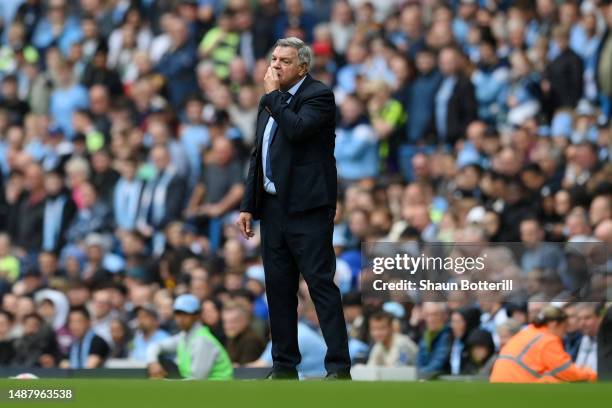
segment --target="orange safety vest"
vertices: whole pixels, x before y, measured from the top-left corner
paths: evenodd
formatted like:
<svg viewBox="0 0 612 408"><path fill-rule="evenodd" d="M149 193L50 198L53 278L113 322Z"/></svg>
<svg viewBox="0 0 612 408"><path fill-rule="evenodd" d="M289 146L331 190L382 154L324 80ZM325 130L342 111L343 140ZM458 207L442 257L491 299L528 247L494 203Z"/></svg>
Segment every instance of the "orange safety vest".
<svg viewBox="0 0 612 408"><path fill-rule="evenodd" d="M533 324L529 326L512 337L502 349L494 365L490 378L490 382L533 383L542 383L580 381L593 381L597 380L597 374L589 368L579 367L572 362L571 357L564 349L560 338L547 331L546 327L537 328Z"/></svg>

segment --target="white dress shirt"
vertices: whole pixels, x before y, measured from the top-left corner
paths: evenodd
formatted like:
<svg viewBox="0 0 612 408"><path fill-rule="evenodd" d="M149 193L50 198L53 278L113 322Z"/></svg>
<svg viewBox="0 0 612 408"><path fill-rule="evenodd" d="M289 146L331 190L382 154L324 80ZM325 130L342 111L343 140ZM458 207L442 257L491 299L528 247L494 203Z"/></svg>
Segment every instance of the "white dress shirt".
<svg viewBox="0 0 612 408"><path fill-rule="evenodd" d="M271 135L270 134L272 126L275 121L273 117L270 116L265 128L263 136L262 147L262 167L263 171L264 187L265 191L271 194L276 194L276 189L274 184L271 180L266 177L265 173L267 157L268 145L268 141ZM292 97L297 91L307 76L305 76L287 91L291 96L286 100L287 105L291 100Z"/></svg>

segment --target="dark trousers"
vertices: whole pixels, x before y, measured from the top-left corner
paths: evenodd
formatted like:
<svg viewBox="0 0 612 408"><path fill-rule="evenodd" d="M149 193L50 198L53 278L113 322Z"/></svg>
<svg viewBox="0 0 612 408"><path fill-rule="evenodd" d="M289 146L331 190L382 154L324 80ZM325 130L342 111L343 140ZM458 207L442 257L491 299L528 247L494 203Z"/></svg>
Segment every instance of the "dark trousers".
<svg viewBox="0 0 612 408"><path fill-rule="evenodd" d="M333 372L350 369L350 359L348 349L348 339L339 290L333 281L336 262L332 244L334 209L328 207L320 208L295 215L286 216L278 197L264 193L261 227L264 270L271 329L273 366L277 370L293 370L302 361L298 346L297 323L298 289L300 272L305 279L318 316L320 326L328 349L325 358L325 366L328 372Z"/></svg>

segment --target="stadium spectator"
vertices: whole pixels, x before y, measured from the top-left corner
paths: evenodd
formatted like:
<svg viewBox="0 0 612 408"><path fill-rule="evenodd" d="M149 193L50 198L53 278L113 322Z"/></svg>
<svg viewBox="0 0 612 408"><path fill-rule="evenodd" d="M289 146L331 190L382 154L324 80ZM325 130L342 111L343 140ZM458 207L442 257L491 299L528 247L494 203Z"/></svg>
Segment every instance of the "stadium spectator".
<svg viewBox="0 0 612 408"><path fill-rule="evenodd" d="M97 335L91 326L90 314L84 306L70 308L68 320L68 328L74 340L70 347L68 358L70 359L62 361L62 367L75 369L84 368L97 368L103 365L110 352L109 344L101 337Z"/></svg>
<svg viewBox="0 0 612 408"><path fill-rule="evenodd" d="M153 378L162 378L168 375L168 370L164 368L158 359L162 352L176 353L177 364L175 366L182 378L195 379L226 380L232 378L233 370L227 352L206 326L203 326L199 319L200 303L196 297L190 294L185 294L180 296L175 300L173 309L178 327L181 332L158 343L152 343L147 349L147 360L149 375Z"/></svg>
<svg viewBox="0 0 612 408"><path fill-rule="evenodd" d="M450 319L450 325L452 332L453 339L450 352L450 374L457 375L464 372L464 367L468 360L469 356L469 352L466 341L473 330L477 329L480 324L480 311L475 308L465 307L452 312Z"/></svg>
<svg viewBox="0 0 612 408"><path fill-rule="evenodd" d="M566 312L568 325L567 332L563 339L565 351L569 354L574 362L575 362L583 335L581 330L579 317L578 316L577 304L569 302L563 306L563 311Z"/></svg>
<svg viewBox="0 0 612 408"><path fill-rule="evenodd" d="M580 303L577 307L577 315L582 334L583 334L579 345L575 361L578 366L589 368L597 373L597 334L602 320L601 315L602 309L601 305L594 303Z"/></svg>
<svg viewBox="0 0 612 408"><path fill-rule="evenodd" d="M547 382L596 381L598 375L589 368L582 368L571 362L571 356L564 351L561 340L567 329L567 316L562 310L552 306L547 306L540 311L534 323L511 338L501 351L493 367L490 378L490 382L513 382L524 383Z"/></svg>
<svg viewBox="0 0 612 408"><path fill-rule="evenodd" d="M132 344L132 348L129 354L129 358L142 362L146 362L147 354L148 345L159 342L169 337L169 334L164 330L159 328L158 314L154 305L151 304L138 307L136 311L137 327Z"/></svg>
<svg viewBox="0 0 612 408"><path fill-rule="evenodd" d="M257 360L265 347L265 342L250 326L250 311L237 303L226 302L222 311L222 319L224 332L227 339L226 346L229 357L234 365L243 365Z"/></svg>
<svg viewBox="0 0 612 408"><path fill-rule="evenodd" d="M425 330L419 343L419 347L417 357L417 367L419 377L426 378L431 378L448 372L449 361L451 345L451 329L446 325L447 317L448 319L446 305L442 303L428 302L423 304L423 317L425 321Z"/></svg>
<svg viewBox="0 0 612 408"><path fill-rule="evenodd" d="M464 366L463 366L460 374L480 376L488 378L490 374L496 358L495 350L496 350L492 335L488 331L480 329L476 329L469 334L466 341L466 348L468 357Z"/></svg>
<svg viewBox="0 0 612 408"><path fill-rule="evenodd" d="M4 310L0 310L0 364L6 366L10 364L14 358L15 352L14 344L14 340L11 335L12 327L14 322L14 318L13 314L3 309Z"/></svg>
<svg viewBox="0 0 612 408"><path fill-rule="evenodd" d="M394 316L387 312L379 312L370 316L368 321L371 339L375 342L371 350L367 363L369 366L392 367L407 365L415 365L418 347L408 336L395 332L392 325Z"/></svg>

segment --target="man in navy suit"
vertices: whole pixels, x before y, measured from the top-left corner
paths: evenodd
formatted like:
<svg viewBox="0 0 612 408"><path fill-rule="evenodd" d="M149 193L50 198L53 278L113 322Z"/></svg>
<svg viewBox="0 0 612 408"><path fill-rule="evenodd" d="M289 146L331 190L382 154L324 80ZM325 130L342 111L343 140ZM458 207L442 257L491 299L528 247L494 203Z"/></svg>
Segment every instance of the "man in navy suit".
<svg viewBox="0 0 612 408"><path fill-rule="evenodd" d="M264 80L265 94L260 101L256 132L256 144L251 157L238 226L247 239L253 236L252 221L261 218L262 249L271 328L273 369L268 378L277 379L297 379L296 367L301 361L297 338L297 295L300 272L307 283L328 349L324 360L329 379L350 379L350 364L347 335L342 309L340 292L334 282L335 258L332 243L333 223L337 193L337 175L334 155L335 137L335 103L333 93L327 86L308 75L313 53L299 38L291 37L277 41Z"/></svg>

